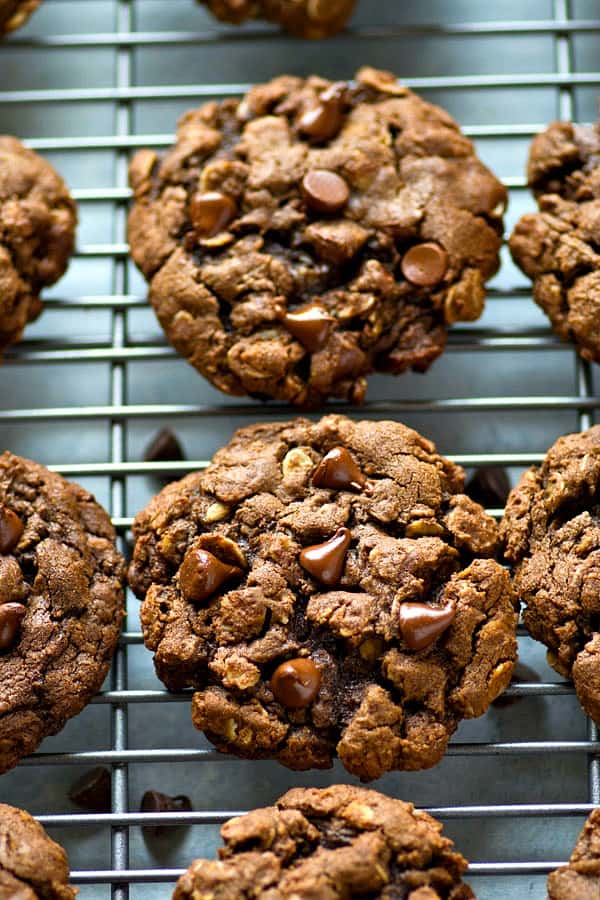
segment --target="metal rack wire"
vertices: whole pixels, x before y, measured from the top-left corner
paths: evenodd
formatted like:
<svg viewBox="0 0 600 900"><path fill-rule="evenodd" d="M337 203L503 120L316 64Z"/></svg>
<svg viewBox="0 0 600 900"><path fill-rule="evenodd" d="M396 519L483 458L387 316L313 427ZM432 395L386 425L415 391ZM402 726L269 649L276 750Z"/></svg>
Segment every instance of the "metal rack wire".
<svg viewBox="0 0 600 900"><path fill-rule="evenodd" d="M56 30L55 13L65 21L79 5L67 0L48 0L26 30L10 38L0 54L0 112L8 122L23 123L28 145L57 159L68 179L72 159L83 161L86 177L73 191L92 227L80 241L75 264L98 261L111 272L104 288L90 294L84 269L70 291L59 285L47 300L45 317L7 357L0 407L0 429L8 433L13 449L33 456L37 447L56 471L89 483L109 506L123 546L139 501L138 481L148 496L158 487L155 479L181 472L183 464L138 462L141 436L159 422L205 432L197 457L184 464L190 470L202 468L233 420L242 422L291 412L286 407L227 401L199 384L192 401L180 403L177 387L158 390L159 402L135 399L131 371L142 364L156 382L156 366L177 366L178 378L195 378L144 316L146 305L142 284L128 264L126 238L127 164L130 151L139 146L165 147L173 140L159 115L162 132L140 127L137 103L166 103L164 119L172 122L171 101L179 104L240 93L248 86L240 81L144 84L144 52L159 49L164 57L218 47L227 55L258 47L273 54L285 39L269 28L226 29L202 16L189 1L183 10L190 30L143 30L149 11L159 13L157 0L95 0L81 30ZM534 318L529 288L513 270L510 282L493 283L489 307L512 310L510 325L495 317L453 331L444 365L457 367L468 357L493 366L508 358L518 368L525 360L556 361L564 377L565 390L547 393L518 389L501 396L486 388L443 397L437 380L377 379L361 415L402 417L434 437L444 452L444 432L457 433L448 422L482 417L482 422L504 421L506 416L556 416L545 440L521 423L513 441L495 453L493 440L481 442L471 427L458 451L447 454L467 467L500 463L516 470L539 461L546 446L563 430L588 427L600 402L594 391L593 372L553 336L542 318ZM138 814L129 778L133 767L148 765L158 774L168 765L186 764L187 778L201 779L209 764L240 766L205 746L132 748L131 712L143 704L174 708L184 721L190 696L137 685L138 666L152 667L148 655L134 666L128 657L141 642L134 606L130 605L130 624L118 647L108 688L94 700L93 707L110 709L110 747L90 750L78 732L76 746L44 748L7 777L9 800L28 798L27 784L33 771L53 785L53 772L68 766L108 765L112 770L112 813L99 815L47 811L42 799L38 817L73 851L81 829L94 828L111 837L107 865L98 865L101 854L72 873L86 897L108 896L125 900L138 884L171 885L182 869L163 854L159 865L145 866L130 854L131 829L160 822L204 827L220 824L235 813L227 783L220 788L221 801L198 813ZM496 3L499 14L495 21L479 21L480 4L464 0L472 15L468 21L447 21L434 0L429 20L411 22L411 3L365 3L356 25L333 43L347 75L358 43L368 58L395 41L503 41L509 55L512 40L528 38L551 43L552 62L548 71L472 72L448 75L401 72L411 87L457 101L468 91L544 89L554 94L556 115L564 119L593 117L575 92L600 86L600 72L580 70L575 42L600 35L600 18L586 15L595 5L584 0L538 0L539 17L520 20L515 3ZM479 803L445 803L444 782L434 782L442 803L423 804L448 823L475 822L483 831L504 821L575 820L600 802L600 741L594 724L557 738L541 726L535 740L504 738L502 721L497 729L460 733L447 752L449 761L488 760L491 774L500 761L567 759L566 766L586 773L586 793L569 802L537 801L548 785L526 794L532 800ZM569 854L568 845L552 860L516 841L507 844L502 860L488 854L472 863L473 886L484 885L482 897L501 897L507 883L521 896L545 897L540 878ZM59 54L110 53L111 84L53 84L43 63ZM513 684L507 696L557 704L566 696L572 718L579 716L571 685L553 681L548 668L541 681ZM76 111L84 106L100 108L111 133L64 133L46 123L54 108ZM546 122L472 122L463 130L481 142L526 142ZM65 370L84 374L101 366L104 402L79 402L71 390L66 401L60 387ZM17 382L39 371L53 383L52 393L36 406L30 393L21 401ZM391 789L418 804L425 774L389 782ZM77 439L90 428L108 435L87 457L77 453ZM526 202L522 169L514 163L503 179L520 203ZM101 159L101 153L110 155L110 185L92 178L84 163ZM73 453L48 448L44 441L61 430L71 435ZM108 230L101 242L95 234L96 208L108 209ZM17 61L34 60L40 68L35 87L17 66ZM53 315L63 331L53 336L43 330ZM37 136L34 122L40 115L47 136ZM58 790L51 794L53 807L62 808ZM84 323L101 323L98 335ZM265 804L278 794L263 790ZM339 769L329 780L344 778ZM522 647L531 650L522 632Z"/></svg>

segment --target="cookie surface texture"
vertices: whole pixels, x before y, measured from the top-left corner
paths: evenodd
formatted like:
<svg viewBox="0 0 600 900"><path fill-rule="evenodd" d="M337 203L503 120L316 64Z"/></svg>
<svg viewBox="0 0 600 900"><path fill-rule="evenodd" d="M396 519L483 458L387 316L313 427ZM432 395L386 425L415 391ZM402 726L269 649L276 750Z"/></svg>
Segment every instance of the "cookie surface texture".
<svg viewBox="0 0 600 900"><path fill-rule="evenodd" d="M351 16L356 5L356 0L198 0L210 9L212 13L220 19L229 23L238 24L251 19L264 19L280 25L298 37L316 39L330 37L342 29Z"/></svg>
<svg viewBox="0 0 600 900"><path fill-rule="evenodd" d="M597 900L600 896L600 810L596 809L590 815L586 821L571 855L569 864L554 871L548 876L548 900Z"/></svg>
<svg viewBox="0 0 600 900"><path fill-rule="evenodd" d="M18 28L25 24L29 17L41 4L42 0L0 0L0 36Z"/></svg>

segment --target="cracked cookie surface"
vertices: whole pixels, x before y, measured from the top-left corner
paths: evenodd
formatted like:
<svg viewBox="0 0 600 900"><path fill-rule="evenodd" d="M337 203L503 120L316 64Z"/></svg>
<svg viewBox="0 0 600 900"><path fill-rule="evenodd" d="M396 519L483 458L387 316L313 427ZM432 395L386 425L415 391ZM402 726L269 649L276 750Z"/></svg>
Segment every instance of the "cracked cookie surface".
<svg viewBox="0 0 600 900"><path fill-rule="evenodd" d="M0 36L22 26L33 12L40 6L42 0L0 0Z"/></svg>
<svg viewBox="0 0 600 900"><path fill-rule="evenodd" d="M135 200L128 223L132 256L150 283L150 301L174 348L217 387L229 394L272 398L298 405L316 406L332 395L360 403L366 392L365 375L374 370L398 374L409 369L424 372L445 347L447 326L456 321L477 319L484 307L484 283L497 270L506 190L475 155L473 146L447 112L422 100L388 73L362 68L353 84L283 76L251 90L244 99L209 103L181 118L176 145L163 156L146 149L135 155L129 172Z"/></svg>
<svg viewBox="0 0 600 900"><path fill-rule="evenodd" d="M63 180L46 160L24 146L14 137L0 135L0 354L6 346L19 340L27 323L34 320L42 310L41 289L57 281L65 271L74 246L76 219L76 207Z"/></svg>
<svg viewBox="0 0 600 900"><path fill-rule="evenodd" d="M534 283L533 292L535 301L549 317L554 331L564 340L574 343L582 358L600 363L600 122L590 128L566 122L555 122L535 138L531 147L528 165L528 181L537 199L539 212L524 215L517 224L509 241L510 250L514 260Z"/></svg>
<svg viewBox="0 0 600 900"><path fill-rule="evenodd" d="M550 874L548 878L548 900L597 900L600 896L600 810L596 809L590 815L586 821L571 855L569 865L561 867Z"/></svg>
<svg viewBox="0 0 600 900"><path fill-rule="evenodd" d="M356 5L356 0L198 0L210 9L212 13L220 19L229 23L238 24L251 19L264 19L277 24L299 37L314 39L330 37L342 29L352 14Z"/></svg>
<svg viewBox="0 0 600 900"><path fill-rule="evenodd" d="M16 765L20 758L34 751L43 738L60 730L69 718L79 712L99 689L106 675L119 636L124 604L124 561L115 548L115 534L107 514L86 490L39 465L6 452L0 456L0 773Z"/></svg>
<svg viewBox="0 0 600 900"><path fill-rule="evenodd" d="M185 900L209 896L215 900L239 900L250 895L264 900L282 900L286 898L317 897L327 900L355 897L385 898L400 897L411 900L474 900L474 894L461 878L467 867L467 861L453 849L453 842L442 834L442 825L427 813L416 811L413 805L364 788L339 785L321 789L293 789L280 798L274 806L256 810L227 822L220 831L225 844L219 851L219 861L196 860L178 882L172 900Z"/></svg>
<svg viewBox="0 0 600 900"><path fill-rule="evenodd" d="M495 521L463 493L464 471L436 453L434 445L411 429L394 422L354 422L342 416L327 416L317 423L301 420L242 428L207 468L163 489L135 519L130 585L143 601L141 614L145 643L153 651L157 673L170 690L193 687L192 719L220 750L249 758L274 758L293 769L329 768L336 753L349 771L368 781L392 769L422 769L438 763L460 719L481 715L510 681L516 655L514 596L508 574L493 558L499 538Z"/></svg>
<svg viewBox="0 0 600 900"><path fill-rule="evenodd" d="M67 856L63 848L50 838L42 826L25 811L0 803L0 898L16 900L74 900L78 891L69 885L69 866Z"/></svg>

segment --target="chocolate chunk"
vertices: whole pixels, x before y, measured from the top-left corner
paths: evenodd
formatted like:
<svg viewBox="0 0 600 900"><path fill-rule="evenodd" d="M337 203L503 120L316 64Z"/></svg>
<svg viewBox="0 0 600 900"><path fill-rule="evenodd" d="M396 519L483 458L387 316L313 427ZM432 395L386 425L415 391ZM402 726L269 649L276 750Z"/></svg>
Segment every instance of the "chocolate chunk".
<svg viewBox="0 0 600 900"><path fill-rule="evenodd" d="M186 555L179 572L179 583L180 589L185 599L191 602L202 602L218 591L221 586L230 579L239 577L243 574L241 568L224 563L210 552L201 548L190 550Z"/></svg>
<svg viewBox="0 0 600 900"><path fill-rule="evenodd" d="M148 445L144 453L144 461L149 462L174 461L185 460L185 455L181 445L175 434L170 429L166 428L159 431Z"/></svg>
<svg viewBox="0 0 600 900"><path fill-rule="evenodd" d="M436 285L443 279L447 269L448 259L446 251L439 244L428 242L412 246L404 256L401 263L401 270L406 279L417 286L428 287Z"/></svg>
<svg viewBox="0 0 600 900"><path fill-rule="evenodd" d="M340 212L347 204L350 194L349 187L342 177L336 173L325 169L316 169L308 172L304 177L302 183L302 192L307 205L314 211L328 215Z"/></svg>
<svg viewBox="0 0 600 900"><path fill-rule="evenodd" d="M202 238L210 238L225 230L237 215L237 209L233 200L228 196L217 191L197 193L191 198L189 212L191 221L198 236Z"/></svg>
<svg viewBox="0 0 600 900"><path fill-rule="evenodd" d="M351 532L346 528L340 528L333 537L324 543L306 548L300 553L300 565L324 585L333 586L339 584L343 572L347 551L351 541Z"/></svg>
<svg viewBox="0 0 600 900"><path fill-rule="evenodd" d="M311 303L292 312L284 314L281 319L283 326L311 353L316 352L326 344L332 327L336 320L318 303Z"/></svg>
<svg viewBox="0 0 600 900"><path fill-rule="evenodd" d="M510 484L507 472L503 467L496 466L478 468L466 485L465 491L470 498L485 507L494 508L504 508L510 489Z"/></svg>
<svg viewBox="0 0 600 900"><path fill-rule="evenodd" d="M95 767L85 773L75 781L68 793L69 798L74 804L92 812L101 813L108 813L112 810L111 795L111 773L106 767Z"/></svg>
<svg viewBox="0 0 600 900"><path fill-rule="evenodd" d="M285 707L291 709L300 709L309 706L318 694L321 682L321 674L318 668L310 659L298 658L283 663L276 668L271 680L271 688L276 699Z"/></svg>
<svg viewBox="0 0 600 900"><path fill-rule="evenodd" d="M436 640L448 627L452 622L456 613L456 608L453 601L442 607L435 607L425 603L407 602L400 606L400 627L403 639L409 648L417 651L426 648Z"/></svg>
<svg viewBox="0 0 600 900"><path fill-rule="evenodd" d="M179 795L172 797L158 791L152 790L144 792L140 807L140 812L145 813L159 814L165 812L191 812L193 808L190 798L184 795ZM159 837L179 826L167 826L156 825L154 826L142 826L142 831L145 835Z"/></svg>
<svg viewBox="0 0 600 900"><path fill-rule="evenodd" d="M303 112L297 123L297 128L300 133L316 142L321 142L329 140L336 136L341 128L343 120L343 104L347 90L347 84L343 82L336 82L320 94L318 105Z"/></svg>
<svg viewBox="0 0 600 900"><path fill-rule="evenodd" d="M348 450L343 447L335 447L325 455L319 464L313 476L313 484L317 487L341 490L352 488L356 490L362 490L367 482Z"/></svg>
<svg viewBox="0 0 600 900"><path fill-rule="evenodd" d="M5 554L11 553L17 545L24 531L24 526L21 520L11 509L4 505L0 505L0 553Z"/></svg>
<svg viewBox="0 0 600 900"><path fill-rule="evenodd" d="M26 613L26 607L19 603L14 602L11 602L0 605L0 651L11 649L16 642L21 622Z"/></svg>

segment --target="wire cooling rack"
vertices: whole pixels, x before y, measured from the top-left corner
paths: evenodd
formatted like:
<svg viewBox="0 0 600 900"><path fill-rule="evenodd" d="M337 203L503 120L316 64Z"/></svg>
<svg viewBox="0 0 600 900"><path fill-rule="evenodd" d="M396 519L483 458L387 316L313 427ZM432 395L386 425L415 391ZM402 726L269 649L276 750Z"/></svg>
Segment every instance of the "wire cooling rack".
<svg viewBox="0 0 600 900"><path fill-rule="evenodd" d="M363 0L348 32L327 43L302 43L259 24L236 30L221 26L191 0L46 0L29 25L0 46L0 130L18 135L49 158L67 178L81 207L78 252L67 276L48 296L44 315L8 355L1 373L0 424L2 444L84 482L110 510L125 550L132 516L182 463L142 463L143 448L159 427L170 426L185 443L189 470L201 467L238 424L289 413L284 407L232 401L210 387L168 348L145 301L145 286L128 261L126 240L127 162L133 148L169 145L176 117L195 102L240 93L249 84L285 71L347 79L362 62L392 69L411 86L451 110L511 191L508 229L523 210L534 207L523 180L530 137L553 118L594 120L600 75L597 69L600 11L597 0L459 0L451 5L439 0ZM141 641L137 604L130 597L128 623L104 692L62 732L0 781L0 799L29 808L67 848L82 898L167 897L179 872L197 855L212 855L218 843L218 825L239 810L267 804L288 787L351 780L337 764L329 773L293 773L273 764L232 760L215 753L189 723L189 696L163 692ZM507 693L513 702L461 726L444 761L430 772L389 774L376 786L434 812L471 861L469 878L480 898L545 897L545 873L567 858L584 815L600 801L599 739L594 725L586 721L572 692L545 664L542 649L521 632L519 653L529 668ZM367 404L352 415L399 418L436 440L439 449L468 468L498 463L509 467L513 481L525 466L537 462L559 434L589 426L599 404L592 371L554 337L531 300L530 288L504 252L502 270L492 283L486 312L480 322L454 329L447 353L425 376L373 377ZM68 787L84 768L104 764L112 770L112 813L82 815L67 799ZM150 788L191 796L195 812L153 815L137 813L142 792ZM158 822L178 825L161 838L143 837L141 826Z"/></svg>

